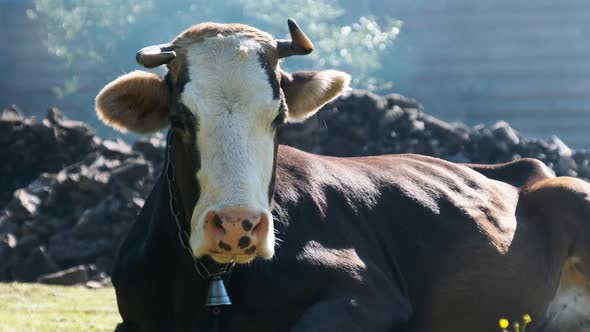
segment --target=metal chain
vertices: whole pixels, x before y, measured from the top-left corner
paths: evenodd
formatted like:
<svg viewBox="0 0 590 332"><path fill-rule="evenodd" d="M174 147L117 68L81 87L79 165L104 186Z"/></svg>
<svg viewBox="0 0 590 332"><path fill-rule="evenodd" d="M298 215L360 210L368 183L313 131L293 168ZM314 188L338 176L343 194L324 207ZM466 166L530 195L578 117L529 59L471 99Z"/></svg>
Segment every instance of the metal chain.
<svg viewBox="0 0 590 332"><path fill-rule="evenodd" d="M167 139L167 158L166 171L168 183L169 198L170 211L173 216L178 229L178 236L180 243L184 249L186 249L193 260L193 265L198 274L204 279L207 280L212 277L217 276L230 275L235 265L235 262L227 263L218 271L214 273L210 272L202 261L196 258L193 253L190 243L190 236L182 227L180 221L178 206L174 189L175 179L174 169L172 163L172 139L171 141L172 132L170 129Z"/></svg>

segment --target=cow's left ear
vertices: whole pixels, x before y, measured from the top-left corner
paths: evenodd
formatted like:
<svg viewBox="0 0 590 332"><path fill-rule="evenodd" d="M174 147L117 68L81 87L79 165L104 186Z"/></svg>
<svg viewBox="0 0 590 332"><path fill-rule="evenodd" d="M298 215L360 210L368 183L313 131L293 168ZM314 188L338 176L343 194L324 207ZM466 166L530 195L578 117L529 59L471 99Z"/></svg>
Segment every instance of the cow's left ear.
<svg viewBox="0 0 590 332"><path fill-rule="evenodd" d="M321 71L314 71L296 72L291 74L284 72L281 73L281 87L284 92L286 101L288 108L288 116L287 121L292 122L300 122L311 116L327 103L334 99L347 89L350 81L350 76L346 73L334 70L325 70Z"/></svg>

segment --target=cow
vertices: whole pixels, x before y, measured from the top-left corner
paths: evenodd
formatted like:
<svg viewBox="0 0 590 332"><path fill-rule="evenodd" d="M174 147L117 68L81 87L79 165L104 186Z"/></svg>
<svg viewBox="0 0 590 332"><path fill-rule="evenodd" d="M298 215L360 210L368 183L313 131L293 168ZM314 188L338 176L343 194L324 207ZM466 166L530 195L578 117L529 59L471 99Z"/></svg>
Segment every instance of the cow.
<svg viewBox="0 0 590 332"><path fill-rule="evenodd" d="M291 40L277 40L263 31L241 24L198 23L168 43L144 48L137 53L137 62L148 68L166 65L165 77L142 71L129 72L106 85L96 97L96 112L104 122L120 130L145 134L169 127L164 169L119 251L112 275L122 321L115 331L429 331L497 331L497 318L530 314L534 320L529 330L552 332L590 331L590 184L572 177L556 177L543 163L532 158L496 165L462 165L427 156L408 154L345 158L316 155L278 144L278 134L283 124L303 121L347 89L351 76L336 70L305 71L289 73L281 69L280 58L311 53L313 44L292 19L288 21ZM223 279L233 305L205 307L211 281Z"/></svg>

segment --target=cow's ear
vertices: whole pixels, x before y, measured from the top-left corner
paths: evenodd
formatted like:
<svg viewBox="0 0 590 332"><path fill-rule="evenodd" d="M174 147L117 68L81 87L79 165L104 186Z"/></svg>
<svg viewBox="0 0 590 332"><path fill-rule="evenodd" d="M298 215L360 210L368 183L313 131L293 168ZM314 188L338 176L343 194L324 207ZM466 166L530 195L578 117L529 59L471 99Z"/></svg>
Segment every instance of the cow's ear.
<svg viewBox="0 0 590 332"><path fill-rule="evenodd" d="M97 95L95 105L98 116L104 123L121 131L130 131L142 134L150 133L166 127L169 123L168 116L171 105L171 98L170 91L163 79L157 75L141 71L134 71L118 78L105 86Z"/></svg>
<svg viewBox="0 0 590 332"><path fill-rule="evenodd" d="M326 70L322 71L317 71L296 72L291 74L283 72L281 76L281 87L284 92L288 109L288 116L287 120L290 122L300 122L311 116L327 103L335 98L348 88L350 80L350 75L336 70Z"/></svg>

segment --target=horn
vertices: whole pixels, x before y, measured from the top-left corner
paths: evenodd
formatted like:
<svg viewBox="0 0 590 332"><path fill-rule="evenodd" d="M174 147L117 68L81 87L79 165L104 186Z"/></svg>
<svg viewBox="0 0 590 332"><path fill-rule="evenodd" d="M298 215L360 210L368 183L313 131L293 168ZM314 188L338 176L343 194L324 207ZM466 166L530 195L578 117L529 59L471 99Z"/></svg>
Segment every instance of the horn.
<svg viewBox="0 0 590 332"><path fill-rule="evenodd" d="M284 58L293 55L307 55L313 51L313 45L309 38L304 34L293 19L288 19L288 25L291 37L291 40L277 40L277 46L278 58Z"/></svg>
<svg viewBox="0 0 590 332"><path fill-rule="evenodd" d="M175 46L168 44L155 45L151 46L145 47L138 51L136 55L136 59L137 63L147 68L154 68L167 63L176 57L176 53L174 50Z"/></svg>

